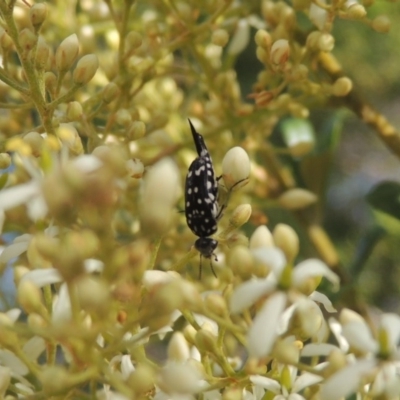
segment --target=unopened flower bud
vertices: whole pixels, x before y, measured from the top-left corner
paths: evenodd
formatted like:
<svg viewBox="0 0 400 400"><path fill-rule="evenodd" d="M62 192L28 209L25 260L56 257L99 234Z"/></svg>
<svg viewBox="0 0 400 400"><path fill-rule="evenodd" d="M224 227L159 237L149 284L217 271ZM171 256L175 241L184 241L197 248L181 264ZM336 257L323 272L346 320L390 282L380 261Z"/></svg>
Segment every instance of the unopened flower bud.
<svg viewBox="0 0 400 400"><path fill-rule="evenodd" d="M356 19L363 19L367 14L367 12L364 6L360 4L356 3L355 3L351 5L350 6L347 10L346 14L349 18Z"/></svg>
<svg viewBox="0 0 400 400"><path fill-rule="evenodd" d="M332 87L332 92L334 96L341 97L346 96L352 89L352 81L347 77L342 77L337 79L334 83Z"/></svg>
<svg viewBox="0 0 400 400"><path fill-rule="evenodd" d="M4 366L0 366L0 398L5 399L9 396L5 397L5 394L10 384L11 378L11 369L8 367Z"/></svg>
<svg viewBox="0 0 400 400"><path fill-rule="evenodd" d="M260 92L255 95L255 102L258 107L263 107L268 106L273 99L274 97L274 93L270 91L265 91L265 90Z"/></svg>
<svg viewBox="0 0 400 400"><path fill-rule="evenodd" d="M110 82L110 83L106 85L103 91L102 96L104 102L108 104L109 103L114 100L119 96L120 92L119 86L112 82Z"/></svg>
<svg viewBox="0 0 400 400"><path fill-rule="evenodd" d="M51 397L69 389L73 382L73 378L70 373L64 367L58 366L50 366L46 365L41 371L39 377L42 387L42 389L45 395Z"/></svg>
<svg viewBox="0 0 400 400"><path fill-rule="evenodd" d="M11 158L9 154L7 153L0 153L0 169L4 169L8 168L11 164Z"/></svg>
<svg viewBox="0 0 400 400"><path fill-rule="evenodd" d="M335 41L334 37L330 34L326 33L322 33L319 38L318 41L318 49L324 52L329 52L333 50L334 49Z"/></svg>
<svg viewBox="0 0 400 400"><path fill-rule="evenodd" d="M228 311L227 310L227 306L226 302L224 298L221 294L217 293L211 293L206 297L205 302L206 307L212 312L218 315L223 317L227 315Z"/></svg>
<svg viewBox="0 0 400 400"><path fill-rule="evenodd" d="M268 63L269 58L268 57L268 52L263 48L259 46L257 46L256 51L256 56L259 61L264 64Z"/></svg>
<svg viewBox="0 0 400 400"><path fill-rule="evenodd" d="M390 19L385 15L381 15L376 17L372 20L372 28L377 32L382 33L386 33L390 31L391 25Z"/></svg>
<svg viewBox="0 0 400 400"><path fill-rule="evenodd" d="M154 389L155 379L156 379L155 374L152 368L145 364L141 363L136 365L135 370L131 372L126 382L129 387L133 390L135 395L134 398L144 398L146 394L150 392Z"/></svg>
<svg viewBox="0 0 400 400"><path fill-rule="evenodd" d="M310 191L304 189L298 188L293 188L295 189L290 189L281 195L278 199L279 204L284 208L291 210L295 210L305 208L314 203L319 199L315 194Z"/></svg>
<svg viewBox="0 0 400 400"><path fill-rule="evenodd" d="M196 344L196 348L197 346L200 351L210 352L213 353L217 353L216 348L217 350L217 338L210 330L202 328L198 331L197 332L195 340Z"/></svg>
<svg viewBox="0 0 400 400"><path fill-rule="evenodd" d="M285 254L286 258L288 262L293 262L297 255L299 251L299 238L297 234L293 228L289 225L281 223L276 225L273 231L273 238L275 245L281 249Z"/></svg>
<svg viewBox="0 0 400 400"><path fill-rule="evenodd" d="M17 291L17 295L18 301L21 306L25 311L28 315L33 312L43 316L46 315L46 310L43 303L42 295L40 290L32 281L28 280L22 280L19 285Z"/></svg>
<svg viewBox="0 0 400 400"><path fill-rule="evenodd" d="M13 325L13 321L11 319L8 315L4 313L0 313L0 343L3 347L12 349L20 347L19 339L16 333L12 329Z"/></svg>
<svg viewBox="0 0 400 400"><path fill-rule="evenodd" d="M261 247L272 247L274 246L274 242L272 234L268 228L264 225L262 225L257 228L256 229L251 236L250 239L249 245L250 249L255 249Z"/></svg>
<svg viewBox="0 0 400 400"><path fill-rule="evenodd" d="M28 132L23 138L24 142L28 144L30 147L32 151L32 153L35 157L39 157L41 154L43 148L44 142L44 140L42 136L37 132Z"/></svg>
<svg viewBox="0 0 400 400"><path fill-rule="evenodd" d="M280 39L276 41L272 44L272 45L270 53L270 61L275 65L282 65L286 63L289 58L290 53L290 49L288 40L284 39Z"/></svg>
<svg viewBox="0 0 400 400"><path fill-rule="evenodd" d="M290 332L303 340L307 340L315 336L321 327L323 321L323 317L320 309L314 301L307 299L303 299L298 302L290 322Z"/></svg>
<svg viewBox="0 0 400 400"><path fill-rule="evenodd" d="M49 71L47 72L45 72L45 74L44 79L46 88L50 93L54 92L57 83L57 79L54 73Z"/></svg>
<svg viewBox="0 0 400 400"><path fill-rule="evenodd" d="M212 34L211 42L215 45L222 47L226 46L229 40L229 36L226 30L222 29L216 29Z"/></svg>
<svg viewBox="0 0 400 400"><path fill-rule="evenodd" d="M128 127L131 123L131 116L128 110L124 109L120 109L116 112L115 117L115 119L118 124L124 126L124 127Z"/></svg>
<svg viewBox="0 0 400 400"><path fill-rule="evenodd" d="M319 45L318 47L319 40L322 34L320 31L312 31L307 37L306 41L306 45L308 49L313 50L317 50L319 49Z"/></svg>
<svg viewBox="0 0 400 400"><path fill-rule="evenodd" d="M254 263L253 257L248 247L242 246L235 246L229 253L228 264L232 271L235 276L243 277L241 278L245 279L249 279L251 277Z"/></svg>
<svg viewBox="0 0 400 400"><path fill-rule="evenodd" d="M79 50L79 42L76 34L72 34L65 39L61 42L56 51L55 57L56 65L57 69L62 72L65 72L70 69L76 60L78 56Z"/></svg>
<svg viewBox="0 0 400 400"><path fill-rule="evenodd" d="M24 28L19 34L19 38L20 44L24 51L28 51L32 49L35 46L38 39L34 32L33 32L28 28Z"/></svg>
<svg viewBox="0 0 400 400"><path fill-rule="evenodd" d="M331 376L331 375L347 366L347 361L346 356L341 350L337 349L333 349L327 358L328 364L327 368L325 369L324 374L326 376Z"/></svg>
<svg viewBox="0 0 400 400"><path fill-rule="evenodd" d="M40 315L35 313L32 313L28 315L28 319L27 322L29 327L33 329L43 329L47 327L48 326L48 322Z"/></svg>
<svg viewBox="0 0 400 400"><path fill-rule="evenodd" d="M229 150L226 154L223 160L222 165L223 176L224 182L228 190L236 190L242 187L248 183L250 172L250 161L248 156L246 152L243 148L237 146Z"/></svg>
<svg viewBox="0 0 400 400"><path fill-rule="evenodd" d="M236 208L232 214L232 215L229 221L235 228L238 228L245 224L249 219L251 215L252 209L250 204L243 204L236 207Z"/></svg>
<svg viewBox="0 0 400 400"><path fill-rule="evenodd" d="M176 166L171 159L163 159L151 168L144 178L143 187L139 208L140 218L143 230L154 235L159 235L165 232L169 225L172 216L174 204L177 199L179 188L179 174Z"/></svg>
<svg viewBox="0 0 400 400"><path fill-rule="evenodd" d="M188 343L192 344L193 346L195 343L195 337L197 332L195 328L191 325L186 325L183 331L184 336Z"/></svg>
<svg viewBox="0 0 400 400"><path fill-rule="evenodd" d="M90 312L95 312L98 316L105 313L109 304L110 298L109 287L104 281L97 277L85 275L80 278L76 283L76 288L79 301L81 308Z"/></svg>
<svg viewBox="0 0 400 400"><path fill-rule="evenodd" d="M221 400L243 400L244 396L243 395L243 389L239 387L234 386L230 386L224 390L221 397Z"/></svg>
<svg viewBox="0 0 400 400"><path fill-rule="evenodd" d="M30 18L32 24L36 31L40 28L44 21L46 17L47 13L47 8L45 3L37 3L32 6L29 10Z"/></svg>
<svg viewBox="0 0 400 400"><path fill-rule="evenodd" d="M10 50L13 46L13 41L11 38L5 30L0 30L1 31L0 36L0 45L1 47L5 52Z"/></svg>
<svg viewBox="0 0 400 400"><path fill-rule="evenodd" d="M339 318L339 321L343 326L348 323L355 322L364 322L364 320L361 315L360 315L354 311L347 308L345 308L341 310Z"/></svg>
<svg viewBox="0 0 400 400"><path fill-rule="evenodd" d="M256 32L255 39L255 43L260 47L267 50L271 47L272 41L271 35L265 30L261 29L260 29Z"/></svg>
<svg viewBox="0 0 400 400"><path fill-rule="evenodd" d="M190 350L187 342L184 336L181 332L175 332L172 336L170 341L168 345L168 359L173 361L182 362L187 361L190 357Z"/></svg>
<svg viewBox="0 0 400 400"><path fill-rule="evenodd" d="M67 117L70 121L79 121L82 117L83 113L83 109L81 104L77 101L73 101L68 104L66 113Z"/></svg>
<svg viewBox="0 0 400 400"><path fill-rule="evenodd" d="M273 351L273 357L279 362L283 364L294 364L298 363L299 359L299 353L300 353L299 349L294 342L283 339L284 340L278 340L275 345Z"/></svg>
<svg viewBox="0 0 400 400"><path fill-rule="evenodd" d="M138 49L142 44L143 40L141 34L135 31L132 31L127 34L126 39L126 50L127 54L131 54L134 50Z"/></svg>
<svg viewBox="0 0 400 400"><path fill-rule="evenodd" d="M50 48L49 47L43 38L43 37L39 36L36 51L36 56L35 60L37 68L42 69L44 69L48 60L50 52Z"/></svg>
<svg viewBox="0 0 400 400"><path fill-rule="evenodd" d="M131 140L136 140L144 136L146 132L146 126L144 122L142 121L133 121L129 128L128 134L128 138Z"/></svg>
<svg viewBox="0 0 400 400"><path fill-rule="evenodd" d="M73 79L75 84L85 84L89 82L94 76L99 66L99 64L97 56L93 54L89 54L82 57L78 62L73 74Z"/></svg>

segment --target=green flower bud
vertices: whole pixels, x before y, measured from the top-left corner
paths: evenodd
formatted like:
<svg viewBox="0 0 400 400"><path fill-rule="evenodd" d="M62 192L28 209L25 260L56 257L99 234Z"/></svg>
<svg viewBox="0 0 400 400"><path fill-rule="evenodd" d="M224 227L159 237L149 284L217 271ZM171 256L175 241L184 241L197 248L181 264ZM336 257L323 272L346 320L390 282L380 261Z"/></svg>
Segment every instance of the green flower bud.
<svg viewBox="0 0 400 400"><path fill-rule="evenodd" d="M36 31L38 31L45 20L45 19L47 15L47 8L45 3L37 3L32 6L29 11L30 17L31 22Z"/></svg>
<svg viewBox="0 0 400 400"><path fill-rule="evenodd" d="M248 183L250 172L250 161L248 156L246 152L243 148L237 146L229 150L226 154L223 160L222 165L223 176L224 182L228 190L232 189L236 190L242 187Z"/></svg>
<svg viewBox="0 0 400 400"><path fill-rule="evenodd" d="M109 103L114 100L120 95L120 91L119 87L115 83L111 82L108 84L107 84L103 91L102 96L104 102L108 104Z"/></svg>
<svg viewBox="0 0 400 400"><path fill-rule="evenodd" d="M127 34L126 39L126 51L127 55L132 53L142 45L142 41L143 41L142 37L139 33L135 31L132 31Z"/></svg>
<svg viewBox="0 0 400 400"><path fill-rule="evenodd" d="M57 78L54 73L49 71L50 72L45 72L45 74L44 79L46 88L50 93L54 92L55 89L57 84Z"/></svg>
<svg viewBox="0 0 400 400"><path fill-rule="evenodd" d="M216 29L212 34L211 42L215 45L222 47L226 46L229 40L229 36L225 29Z"/></svg>
<svg viewBox="0 0 400 400"><path fill-rule="evenodd" d="M326 52L329 52L333 50L334 49L335 41L334 37L331 35L327 33L322 33L319 38L318 41L318 46L319 50Z"/></svg>
<svg viewBox="0 0 400 400"><path fill-rule="evenodd" d="M146 132L146 126L144 122L140 121L133 121L129 128L128 134L128 138L131 140L136 140L145 136Z"/></svg>
<svg viewBox="0 0 400 400"><path fill-rule="evenodd" d="M255 249L261 247L270 247L274 246L274 242L272 234L269 229L265 225L261 225L254 231L250 238L250 242L249 245L250 249Z"/></svg>
<svg viewBox="0 0 400 400"><path fill-rule="evenodd" d="M99 66L99 64L97 56L93 54L89 54L82 57L78 62L73 74L73 80L75 84L80 84L82 85L88 83L94 76Z"/></svg>
<svg viewBox="0 0 400 400"><path fill-rule="evenodd" d="M12 329L13 325L13 321L11 319L8 315L4 313L0 313L0 343L3 347L11 349L16 348L20 348L20 345L18 336Z"/></svg>
<svg viewBox="0 0 400 400"><path fill-rule="evenodd" d="M276 41L275 41L272 45L270 53L270 61L275 65L279 65L281 66L286 63L289 58L290 53L290 49L288 40L284 39L280 39Z"/></svg>
<svg viewBox="0 0 400 400"><path fill-rule="evenodd" d="M79 42L76 34L72 34L62 41L58 47L56 51L55 60L57 69L61 72L65 72L69 70L77 59L79 51Z"/></svg>
<svg viewBox="0 0 400 400"><path fill-rule="evenodd" d="M66 115L70 121L78 121L82 118L83 112L82 106L79 102L75 101L68 103L68 105Z"/></svg>
<svg viewBox="0 0 400 400"><path fill-rule="evenodd" d="M0 45L3 50L4 51L6 52L10 50L13 46L13 41L6 31L2 29L1 31L0 29Z"/></svg>
<svg viewBox="0 0 400 400"><path fill-rule="evenodd" d="M386 33L390 31L391 25L390 19L385 15L381 15L379 16L378 16L372 20L372 28L377 32L382 33Z"/></svg>
<svg viewBox="0 0 400 400"><path fill-rule="evenodd" d="M272 39L270 34L266 31L266 30L260 29L256 32L255 39L255 43L260 47L263 49L267 50L271 48L272 43Z"/></svg>
<svg viewBox="0 0 400 400"><path fill-rule="evenodd" d="M76 283L76 288L81 308L90 312L94 312L98 315L105 315L108 307L110 303L110 298L109 287L101 278L94 276L85 275L80 278Z"/></svg>
<svg viewBox="0 0 400 400"><path fill-rule="evenodd" d="M352 81L347 77L342 77L337 79L334 83L332 87L332 94L335 96L339 97L346 96L352 89Z"/></svg>
<svg viewBox="0 0 400 400"><path fill-rule="evenodd" d="M35 157L39 157L41 154L43 148L44 142L44 140L42 136L37 132L28 132L23 138L24 142L28 144L30 147L32 151L32 153Z"/></svg>
<svg viewBox="0 0 400 400"><path fill-rule="evenodd" d="M11 158L9 154L7 153L0 153L0 169L4 169L8 168L11 164Z"/></svg>
<svg viewBox="0 0 400 400"><path fill-rule="evenodd" d="M115 117L115 119L118 124L123 126L124 127L128 127L131 123L131 116L128 110L124 109L120 109L116 112Z"/></svg>
<svg viewBox="0 0 400 400"><path fill-rule="evenodd" d="M169 342L168 347L168 359L179 362L183 362L187 361L190 357L190 350L187 342L184 336L181 332L175 332L172 336Z"/></svg>
<svg viewBox="0 0 400 400"><path fill-rule="evenodd" d="M240 205L233 211L232 215L229 220L230 223L233 227L238 228L245 224L249 219L251 215L252 211L251 205L249 204L244 204Z"/></svg>
<svg viewBox="0 0 400 400"><path fill-rule="evenodd" d="M42 295L40 289L32 282L28 280L24 280L18 285L17 294L18 302L27 314L36 313L42 316L47 316L47 312L45 307L43 301Z"/></svg>
<svg viewBox="0 0 400 400"><path fill-rule="evenodd" d="M287 191L280 196L278 200L279 204L283 207L290 210L295 210L305 208L314 203L319 199L315 194L310 191L304 189L298 188L287 190Z"/></svg>
<svg viewBox="0 0 400 400"><path fill-rule="evenodd" d="M235 246L229 253L228 260L228 264L232 271L235 276L239 276L244 280L248 279L252 276L253 270L253 266L254 262L253 257L248 247L244 246Z"/></svg>
<svg viewBox="0 0 400 400"><path fill-rule="evenodd" d="M282 223L276 225L273 231L273 238L275 245L281 249L285 254L287 261L293 262L299 251L299 238L297 234L294 229L290 226Z"/></svg>
<svg viewBox="0 0 400 400"><path fill-rule="evenodd" d="M348 8L346 13L348 17L355 19L363 19L367 14L367 12L364 6L360 4L354 3Z"/></svg>
<svg viewBox="0 0 400 400"><path fill-rule="evenodd" d="M39 36L37 46L35 63L36 61L36 67L40 69L45 69L45 67L49 58L50 53L50 49L49 47L43 38L43 37Z"/></svg>
<svg viewBox="0 0 400 400"><path fill-rule="evenodd" d="M38 39L34 32L27 28L24 28L19 34L19 38L20 44L24 51L28 52L29 51L35 46Z"/></svg>

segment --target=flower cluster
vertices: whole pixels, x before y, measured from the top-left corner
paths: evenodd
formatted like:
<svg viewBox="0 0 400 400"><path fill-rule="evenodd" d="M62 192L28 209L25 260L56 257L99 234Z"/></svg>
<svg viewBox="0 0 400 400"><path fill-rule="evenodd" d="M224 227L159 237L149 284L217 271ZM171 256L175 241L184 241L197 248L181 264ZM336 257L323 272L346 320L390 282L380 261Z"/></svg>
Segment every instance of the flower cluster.
<svg viewBox="0 0 400 400"><path fill-rule="evenodd" d="M92 0L30 3L24 1L0 0L0 240L0 399L170 399L183 400L290 399L337 400L355 393L361 398L398 399L400 391L400 316L381 313L372 320L365 306L351 311L348 305L336 309L328 294L338 292L343 274L336 249L320 222L323 171L320 140L309 117L314 110L339 101L381 132L390 132L387 121L371 108L359 110L354 84L332 54L335 44L333 26L340 18L364 24L381 33L389 31L389 21L383 14L370 19L367 4L262 0L260 4L239 0L185 2ZM199 255L184 216L183 181L191 162L197 157L186 121L189 116L206 140L218 184L218 229L213 237L218 243L215 276L209 267L198 280ZM255 40L253 59L260 66L246 94L234 66ZM276 150L270 137L273 131L279 133L285 149ZM287 223L275 220L271 210L278 210ZM297 172L292 165L303 161ZM306 31L300 19L308 19Z"/></svg>

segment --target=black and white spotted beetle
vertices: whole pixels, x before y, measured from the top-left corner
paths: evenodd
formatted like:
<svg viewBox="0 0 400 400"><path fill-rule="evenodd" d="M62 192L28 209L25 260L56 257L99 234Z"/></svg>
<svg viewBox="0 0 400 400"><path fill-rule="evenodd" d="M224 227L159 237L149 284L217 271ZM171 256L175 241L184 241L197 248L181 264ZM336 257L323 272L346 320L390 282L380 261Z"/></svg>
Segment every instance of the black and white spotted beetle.
<svg viewBox="0 0 400 400"><path fill-rule="evenodd" d="M199 237L194 244L195 248L200 252L200 257L204 257L210 259L211 268L214 275L216 275L211 262L211 256L214 256L217 262L214 252L219 242L209 237L217 231L217 222L221 218L223 209L218 205L218 180L216 179L211 158L203 138L195 129L190 120L189 121L191 130L198 156L190 165L186 179L185 190L185 212L187 224L194 234ZM200 277L201 279L202 266L200 261Z"/></svg>

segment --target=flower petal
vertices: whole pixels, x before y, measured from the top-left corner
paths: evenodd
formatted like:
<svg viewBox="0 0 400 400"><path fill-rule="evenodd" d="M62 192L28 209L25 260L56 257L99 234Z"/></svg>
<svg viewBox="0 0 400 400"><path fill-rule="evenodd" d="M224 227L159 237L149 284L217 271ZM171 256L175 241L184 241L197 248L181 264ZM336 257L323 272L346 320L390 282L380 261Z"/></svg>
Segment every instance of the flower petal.
<svg viewBox="0 0 400 400"><path fill-rule="evenodd" d="M293 282L296 282L296 286L300 286L303 282L309 278L321 276L327 279L334 285L334 289L338 291L339 285L339 278L325 263L320 260L316 259L308 259L298 264L293 270Z"/></svg>
<svg viewBox="0 0 400 400"><path fill-rule="evenodd" d="M38 181L31 180L31 181L5 189L0 192L0 209L7 210L15 207L25 203L33 197L38 195L41 191Z"/></svg>
<svg viewBox="0 0 400 400"><path fill-rule="evenodd" d="M281 391L281 386L278 381L275 380L264 376L258 375L252 375L250 376L250 380L256 387L258 386L268 390L278 395Z"/></svg>
<svg viewBox="0 0 400 400"><path fill-rule="evenodd" d="M259 299L264 295L268 294L274 289L275 285L273 282L262 279L252 279L254 280L247 281L237 287L232 294L229 306L232 313L239 313L251 306Z"/></svg>
<svg viewBox="0 0 400 400"><path fill-rule="evenodd" d="M292 388L292 392L300 392L307 387L311 386L322 381L323 377L311 373L305 372L296 379L294 383Z"/></svg>
<svg viewBox="0 0 400 400"><path fill-rule="evenodd" d="M57 269L51 268L47 268L45 269L38 269L31 271L27 273L21 278L21 282L29 280L29 281L33 282L36 286L40 288L48 285L61 282L62 278L60 274Z"/></svg>
<svg viewBox="0 0 400 400"><path fill-rule="evenodd" d="M349 343L351 347L356 349L364 353L370 352L375 353L378 351L378 344L372 335L370 330L367 325L364 321L352 321L345 324L342 329L342 333Z"/></svg>
<svg viewBox="0 0 400 400"><path fill-rule="evenodd" d="M284 268L286 264L286 258L282 250L276 247L260 247L252 250L251 251L255 259L259 262L267 266L273 271L275 276L278 281Z"/></svg>
<svg viewBox="0 0 400 400"><path fill-rule="evenodd" d="M317 302L322 304L327 312L333 313L337 311L333 306L332 303L329 298L325 295L317 291L315 291L309 295L309 298Z"/></svg>
<svg viewBox="0 0 400 400"><path fill-rule="evenodd" d="M24 241L18 242L14 241L13 243L6 247L4 249L1 253L0 258L0 262L1 264L5 264L9 262L12 259L17 257L26 251L29 245L29 241Z"/></svg>
<svg viewBox="0 0 400 400"><path fill-rule="evenodd" d="M276 292L268 299L266 301L257 315L254 320L254 322L248 333L248 347L250 356L258 357L259 358L267 356L269 354L277 336L277 327L279 319L281 316L287 302L285 293L281 292Z"/></svg>
<svg viewBox="0 0 400 400"><path fill-rule="evenodd" d="M301 352L301 357L307 357L324 356L328 356L332 351L337 350L341 350L336 346L331 344L325 343L311 343L306 345L305 345Z"/></svg>
<svg viewBox="0 0 400 400"><path fill-rule="evenodd" d="M391 313L387 313L382 315L381 322L381 326L385 329L388 334L390 342L391 349L395 349L399 342L400 336L400 318L398 315Z"/></svg>
<svg viewBox="0 0 400 400"><path fill-rule="evenodd" d="M376 366L376 360L363 360L342 369L340 371L328 378L322 386L320 394L320 398L326 400L338 400L347 396L356 391L363 375L369 372Z"/></svg>

